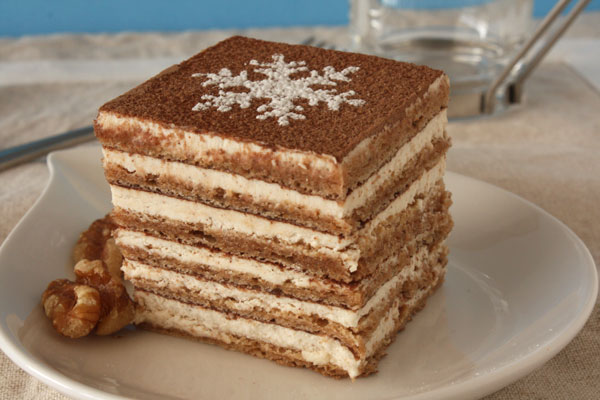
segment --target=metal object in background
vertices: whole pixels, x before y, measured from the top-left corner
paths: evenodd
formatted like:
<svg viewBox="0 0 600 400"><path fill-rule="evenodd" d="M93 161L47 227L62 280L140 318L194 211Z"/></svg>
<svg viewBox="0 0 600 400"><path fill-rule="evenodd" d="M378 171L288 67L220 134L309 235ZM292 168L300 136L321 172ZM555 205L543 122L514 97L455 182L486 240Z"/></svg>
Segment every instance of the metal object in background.
<svg viewBox="0 0 600 400"><path fill-rule="evenodd" d="M502 99L506 105L518 103L522 102L523 86L525 81L552 47L558 40L575 19L580 12L586 7L590 0L581 0L577 2L573 8L565 17L561 24L554 29L548 36L543 43L527 61L524 60L527 54L539 40L543 38L545 34L560 14L571 2L571 0L560 0L557 3L540 24L532 36L495 79L481 99L480 113L491 114L495 111L497 99ZM515 67L520 61L525 61L524 66L517 74L512 74ZM504 93L497 93L500 89L504 90Z"/></svg>
<svg viewBox="0 0 600 400"><path fill-rule="evenodd" d="M543 20L530 38L483 93L476 90L472 92L462 91L452 96L449 108L449 117L454 118L470 117L485 114L492 114L500 108L515 104L521 103L523 95L523 86L525 81L534 69L580 13L591 0L579 0L558 26L544 38L545 34L565 8L570 4L572 0L560 0ZM0 171L47 154L53 151L73 146L94 139L93 126L88 126L7 149L0 150ZM319 41L313 37L308 37L302 44L331 49L337 47L323 40ZM545 39L530 57L525 58L531 49L542 39ZM448 46L454 45L450 40L441 45Z"/></svg>
<svg viewBox="0 0 600 400"><path fill-rule="evenodd" d="M520 103L522 99L524 82L539 63L587 4L590 0L579 0L565 17L557 19L572 0L559 0L533 33L528 35L528 20L533 4L532 0L351 0L349 35L351 50L429 66L444 70L451 79L451 93L448 114L452 119L492 114L510 105Z"/></svg>
<svg viewBox="0 0 600 400"><path fill-rule="evenodd" d="M93 125L69 131L58 135L52 136L35 141L2 150L0 150L0 171L45 155L52 151L74 146L94 139Z"/></svg>

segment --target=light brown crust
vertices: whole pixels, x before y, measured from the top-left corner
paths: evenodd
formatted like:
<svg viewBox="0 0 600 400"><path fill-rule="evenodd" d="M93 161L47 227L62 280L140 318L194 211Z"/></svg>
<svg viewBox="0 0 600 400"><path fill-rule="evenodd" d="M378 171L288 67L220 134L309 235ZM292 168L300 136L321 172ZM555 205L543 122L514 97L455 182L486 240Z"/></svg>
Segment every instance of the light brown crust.
<svg viewBox="0 0 600 400"><path fill-rule="evenodd" d="M146 323L141 323L139 327L163 334L191 339L205 343L214 344L229 350L245 353L259 358L268 359L284 366L307 368L327 376L337 378L348 378L347 372L333 364L317 365L304 360L300 351L277 346L264 342L237 336L229 335L229 342L222 341L211 338L194 336L180 330L163 328ZM444 279L440 279L414 307L401 306L400 316L396 322L394 330L375 346L376 350L371 356L367 358L361 367L359 377L364 377L376 373L379 360L385 356L387 348L395 339L398 332L402 330L415 314L425 306L427 300L442 283Z"/></svg>
<svg viewBox="0 0 600 400"><path fill-rule="evenodd" d="M175 258L166 256L157 257L141 248L135 247L121 246L124 256L130 260L142 262L157 268L162 268L190 275L200 276L213 281L224 283L231 283L251 288L261 288L269 292L297 298L303 300L319 302L330 305L357 309L363 306L381 285L399 272L406 265L422 243L430 244L430 250L444 260L442 264L446 263L445 258L448 250L442 247L440 242L434 242L436 237L442 237L442 234L431 233L427 235L420 235L411 243L396 252L397 261L394 265L385 264L387 268L378 268L375 273L357 283L342 283L330 279L318 278L322 284L308 288L299 287L290 282L276 284L252 275L226 270L215 270L201 263L182 262ZM281 265L271 264L271 266L286 271Z"/></svg>
<svg viewBox="0 0 600 400"><path fill-rule="evenodd" d="M256 199L251 195L218 188L208 188L203 186L201 181L192 183L187 180L162 175L131 173L118 165L108 164L105 168L105 175L109 184L133 189L137 189L206 204L214 207L230 209L261 216L274 220L282 221L323 231L338 234L350 233L351 226L345 221L337 218L321 214L320 212L308 209L304 206L285 201Z"/></svg>
<svg viewBox="0 0 600 400"><path fill-rule="evenodd" d="M198 342L216 345L228 350L244 353L259 358L273 361L282 366L305 368L321 373L323 375L340 379L348 377L347 373L340 368L332 364L320 365L316 365L303 359L300 351L273 345L268 343L246 338L230 335L228 342L206 337L197 337L183 331L174 329L167 329L147 323L139 324L138 327L158 333L193 340Z"/></svg>
<svg viewBox="0 0 600 400"><path fill-rule="evenodd" d="M416 280L407 279L399 282L390 292L383 301L366 315L362 317L357 326L347 328L336 322L314 315L285 312L277 310L266 310L257 306L250 310L239 310L230 308L236 301L227 298L211 299L203 296L202 292L193 291L185 287L170 285L165 286L144 278L128 277L137 290L142 290L185 303L198 305L202 307L233 314L256 320L314 333L321 333L337 339L348 347L357 356L364 352L364 345L379 322L389 310L393 303L399 298L403 304L410 301L416 293L417 289L430 287L435 282L444 274L445 259L438 258L437 254L434 254L421 265L416 268L422 272L422 276ZM223 285L239 290L258 294L263 291L262 288L251 288L230 284ZM197 276L183 275L187 279L194 279L201 282L206 280Z"/></svg>
<svg viewBox="0 0 600 400"><path fill-rule="evenodd" d="M243 176L249 179L255 179L278 184L305 194L312 194L331 199L339 199L344 198L347 191L341 165L337 164L332 169L303 168L299 167L297 161L279 161L274 152L257 155L246 152L226 153L219 150L209 151L203 159L197 159L194 152L183 150L165 150L177 143L185 140L183 131L179 132L175 138L163 137L159 139L151 137L150 133L135 124L124 124L116 129L102 127L96 122L94 126L95 134L104 147L130 153L137 153L156 158L172 161L176 161L203 168L219 170Z"/></svg>
<svg viewBox="0 0 600 400"><path fill-rule="evenodd" d="M372 237L368 238L359 237L357 243L361 252L357 272L350 273L341 257L337 255L327 256L308 246L291 245L280 242L275 239L268 240L236 233L217 230L198 224L181 223L163 218L133 213L117 208L113 209L113 217L119 225L131 230L138 231L169 240L192 245L207 246L227 253L300 268L307 273L348 283L359 280L373 273L378 265L400 248L413 240L416 236L425 232L434 232L437 226L444 229L439 232L440 237L433 238L434 244L446 237L452 226L452 221L448 211L451 202L449 193L444 190L442 181L430 192L428 204L424 208L425 212L419 208L419 202L426 198L424 194L417 197L413 204L403 211L389 218L377 228Z"/></svg>
<svg viewBox="0 0 600 400"><path fill-rule="evenodd" d="M450 145L448 138L437 140L411 159L402 171L398 172L386 179L374 195L365 205L355 210L353 214L343 219L323 215L318 211L307 209L305 207L287 202L256 200L250 195L238 192L226 191L220 188L208 188L203 186L201 182L190 182L189 180L157 174L131 172L115 164L105 164L105 175L110 184L157 193L186 200L200 202L214 207L232 209L242 212L258 215L271 219L295 224L338 235L347 235L373 218L377 213L385 208L398 194L403 192L415 181L421 176L423 170L427 170L436 165L443 156Z"/></svg>
<svg viewBox="0 0 600 400"><path fill-rule="evenodd" d="M340 283L330 279L322 278L323 284L318 287L305 288L299 287L288 281L279 284L275 284L254 275L225 270L215 270L201 263L182 262L175 258L166 256L157 257L138 247L121 246L124 256L130 260L142 262L157 268L162 268L190 275L201 276L214 281L226 283L236 282L241 285L252 288L263 288L268 291L311 301L317 301L322 300L328 304L336 306L359 307L363 299L362 294L356 289L357 285ZM284 271L284 267L277 264L269 263L274 267Z"/></svg>
<svg viewBox="0 0 600 400"><path fill-rule="evenodd" d="M374 196L362 206L356 209L347 221L354 231L358 229L376 217L378 213L382 211L395 199L404 192L416 181L422 176L423 172L431 169L437 165L444 157L450 145L450 139L446 137L434 141L422 151L414 156L403 168L401 171L397 171L378 188Z"/></svg>
<svg viewBox="0 0 600 400"><path fill-rule="evenodd" d="M358 245L361 250L361 256L358 269L352 276L353 280L360 280L373 274L378 265L397 251L399 243L406 243L410 244L415 237L422 237L422 245L431 246L445 239L453 228L453 221L449 212L452 202L450 193L446 191L443 182L439 181L436 186L425 196L416 196L416 202L425 202L423 209L419 214L418 208L413 205L410 212L402 212L391 216L375 228L369 237L365 236L359 236ZM431 239L426 235L429 231L435 233Z"/></svg>

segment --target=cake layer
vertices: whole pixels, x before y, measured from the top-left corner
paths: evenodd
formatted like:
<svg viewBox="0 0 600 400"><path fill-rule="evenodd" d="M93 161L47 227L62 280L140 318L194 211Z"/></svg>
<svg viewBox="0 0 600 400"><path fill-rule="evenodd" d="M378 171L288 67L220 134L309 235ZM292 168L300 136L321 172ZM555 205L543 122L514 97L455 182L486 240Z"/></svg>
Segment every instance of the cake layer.
<svg viewBox="0 0 600 400"><path fill-rule="evenodd" d="M327 305L320 302L308 301L269 292L259 287L251 287L213 281L196 275L185 274L170 270L151 266L138 261L126 260L122 268L126 278L139 288L170 292L182 297L184 301L214 306L218 301L227 300L227 306L240 312L252 311L258 309L269 312L277 312L309 316L313 316L317 319L330 321L347 328L358 328L361 320L375 309L379 308L387 300L393 297L397 297L400 290L407 282L421 282L430 270L426 266L438 264L439 255L446 250L442 244L431 253L427 247L422 248L413 256L408 265L403 266L398 274L390 279L380 287L364 306L354 310L344 307ZM143 281L145 285L136 284Z"/></svg>
<svg viewBox="0 0 600 400"><path fill-rule="evenodd" d="M133 152L168 160L175 160L209 169L231 172L248 178L272 182L301 192L334 199L342 199L393 157L396 152L425 126L434 116L447 107L449 88L448 79L441 71L379 58L298 46L261 42L243 38L232 38L164 72L138 87L101 107L95 123L96 135L104 146L127 152ZM296 106L304 111L301 120L282 125L260 113L260 101L251 101L243 106L223 107L220 111L209 107L194 111L199 100L216 92L200 78L208 76L212 67L215 74L225 68L231 73L246 73L247 81L238 80L240 85L260 82L262 72L247 71L260 63L274 58L306 57L304 70L323 71L335 68L347 72L345 78L339 73L331 85L337 90L355 94L357 104L336 106L334 112L328 107L305 104L303 99L298 99ZM245 47L258 44L262 48L257 54ZM232 58L241 51L245 61ZM242 50L235 46L247 41ZM236 114L233 119L228 116L230 112Z"/></svg>
<svg viewBox="0 0 600 400"><path fill-rule="evenodd" d="M438 240L445 237L444 230L420 234L411 242L392 254L389 258L380 264L374 273L356 284L348 284L316 276L277 264L239 257L202 246L192 246L158 238L139 232L120 229L114 234L124 257L130 260L142 262L157 268L162 268L227 284L234 284L252 288L261 288L266 291L299 299L343 307L354 311L363 307L379 288L408 264L421 245L428 246L432 251L445 258L445 254L440 254L436 249L440 243Z"/></svg>
<svg viewBox="0 0 600 400"><path fill-rule="evenodd" d="M368 338L366 338L363 353L356 355L339 341L323 334L313 333L233 315L163 297L152 293L136 290L134 295L137 306L135 323L160 332L184 336L276 361L285 365L306 367L331 376L356 378L376 371L373 361L382 357L386 348L394 339L398 331L403 328L413 315L424 306L426 299L441 283L441 278L429 287L417 290L410 302L403 304L397 299L379 322Z"/></svg>
<svg viewBox="0 0 600 400"><path fill-rule="evenodd" d="M256 288L252 288L220 283L193 276L153 267L134 261L127 260L122 267L126 278L132 282L135 288L147 291L184 302L265 322L271 322L284 326L309 332L325 334L338 340L358 355L364 350L365 340L377 326L380 320L389 310L395 300L400 299L402 303L410 301L416 290L430 286L432 281L438 281L444 274L446 246L441 245L430 254L428 247L422 248L412 259L409 265L404 266L399 273L380 287L375 294L362 308L355 310L307 301L272 293Z"/></svg>
<svg viewBox="0 0 600 400"><path fill-rule="evenodd" d="M446 234L451 227L451 220L447 212L451 200L440 182L427 183L427 192L413 193L414 185L406 191L410 197L400 197L408 204L399 204L400 212L395 212L393 203L360 231L355 240L347 239L286 224L228 210L220 210L200 204L139 191L113 187L113 200L116 206L112 214L118 224L130 230L146 232L158 237L193 245L204 245L230 253L277 263L318 276L324 276L340 281L348 282L359 279L373 272L376 266L388 257L392 251L410 242L419 234L426 231L433 232L433 226L444 226ZM135 196L123 200L121 191L131 191ZM227 221L221 213L232 213L237 219ZM290 234L307 231L305 237ZM199 208L207 216L194 214ZM378 225L371 224L380 218ZM151 204L149 197L156 203Z"/></svg>
<svg viewBox="0 0 600 400"><path fill-rule="evenodd" d="M422 98L417 98L414 103L405 110L405 117L395 123L386 124L379 133L364 140L342 160L343 178L341 189L336 188L342 198L360 185L375 173L394 156L395 153L407 143L428 124L430 120L440 113L446 114L450 89L448 77L444 74L431 84ZM333 193L331 197L336 198L337 194Z"/></svg>
<svg viewBox="0 0 600 400"><path fill-rule="evenodd" d="M444 154L450 145L445 133L446 115L445 110L432 119L424 129L399 150L392 159L360 186L354 190L343 200L331 200L312 195L308 195L270 183L220 171L202 168L178 162L170 162L138 154L125 153L117 150L104 149L104 166L107 179L111 184L150 191L184 199L201 202L221 208L228 208L302 225L337 234L347 234L369 220L393 199L395 193L408 186L420 176L423 170L432 167Z"/></svg>

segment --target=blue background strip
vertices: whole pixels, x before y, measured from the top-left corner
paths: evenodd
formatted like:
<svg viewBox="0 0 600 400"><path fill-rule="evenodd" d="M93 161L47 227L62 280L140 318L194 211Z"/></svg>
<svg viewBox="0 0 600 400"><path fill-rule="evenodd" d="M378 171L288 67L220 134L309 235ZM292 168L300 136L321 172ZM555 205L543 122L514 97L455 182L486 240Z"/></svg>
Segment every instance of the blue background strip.
<svg viewBox="0 0 600 400"><path fill-rule="evenodd" d="M311 25L343 25L348 23L348 0L220 0L212 1L190 0L151 0L139 1L117 0L0 0L0 36L14 36L69 32L87 32L91 33L127 31L178 31L229 28L306 26ZM542 16L555 4L556 0L535 0L534 16ZM585 11L600 10L600 0L593 0Z"/></svg>

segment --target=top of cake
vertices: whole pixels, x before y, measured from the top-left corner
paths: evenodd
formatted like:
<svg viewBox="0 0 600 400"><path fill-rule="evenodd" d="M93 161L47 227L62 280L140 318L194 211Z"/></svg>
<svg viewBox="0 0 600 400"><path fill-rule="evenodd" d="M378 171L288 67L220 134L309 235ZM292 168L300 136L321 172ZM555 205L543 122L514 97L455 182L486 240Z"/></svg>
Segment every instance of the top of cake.
<svg viewBox="0 0 600 400"><path fill-rule="evenodd" d="M375 134L387 124L392 124L402 119L408 107L426 94L431 86L444 73L426 67L370 56L297 45L269 42L241 37L232 37L209 48L189 59L166 70L137 87L102 106L100 112L155 122L162 125L196 133L207 133L242 141L254 142L267 147L292 149L331 155L340 160L365 138Z"/></svg>

